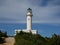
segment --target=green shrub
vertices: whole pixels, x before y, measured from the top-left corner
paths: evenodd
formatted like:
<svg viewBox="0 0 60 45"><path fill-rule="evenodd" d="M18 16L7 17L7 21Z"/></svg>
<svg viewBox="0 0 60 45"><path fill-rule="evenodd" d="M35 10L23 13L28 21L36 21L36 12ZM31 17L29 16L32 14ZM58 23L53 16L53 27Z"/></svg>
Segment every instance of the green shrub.
<svg viewBox="0 0 60 45"><path fill-rule="evenodd" d="M13 45L60 45L60 35L55 35L57 34L51 35L53 36L49 38L47 37L42 37L41 35L37 34L28 33L20 31L22 32L18 33L17 34L15 37L15 44Z"/></svg>
<svg viewBox="0 0 60 45"><path fill-rule="evenodd" d="M1 30L0 33L0 44L5 43L5 37L7 37L7 33L5 32L4 34Z"/></svg>
<svg viewBox="0 0 60 45"><path fill-rule="evenodd" d="M45 39L41 36L37 34L28 33L20 31L22 32L18 33L17 34L15 37L15 45L43 45L41 44L45 43Z"/></svg>

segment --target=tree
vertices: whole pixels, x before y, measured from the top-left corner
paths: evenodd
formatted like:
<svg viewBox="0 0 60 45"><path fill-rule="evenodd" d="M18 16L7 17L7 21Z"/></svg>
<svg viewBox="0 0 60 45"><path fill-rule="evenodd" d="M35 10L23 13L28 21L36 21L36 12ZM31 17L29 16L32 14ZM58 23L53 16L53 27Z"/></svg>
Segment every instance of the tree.
<svg viewBox="0 0 60 45"><path fill-rule="evenodd" d="M52 44L53 45L60 45L60 35L59 35L54 34L54 36L53 34L51 40Z"/></svg>

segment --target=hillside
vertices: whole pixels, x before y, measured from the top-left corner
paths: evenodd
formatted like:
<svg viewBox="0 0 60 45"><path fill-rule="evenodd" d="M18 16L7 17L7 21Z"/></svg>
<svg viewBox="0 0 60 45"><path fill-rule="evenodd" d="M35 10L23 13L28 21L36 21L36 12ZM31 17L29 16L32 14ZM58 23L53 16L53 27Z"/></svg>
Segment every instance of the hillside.
<svg viewBox="0 0 60 45"><path fill-rule="evenodd" d="M20 31L22 32L16 34L16 36L12 37L5 37L5 39L3 40L1 40L2 39L4 38L2 38L1 39L2 35L4 33L0 33L0 39L1 38L0 40L0 44L1 45L60 45L60 35L53 34L52 37L44 37L39 34L32 34L31 32L29 33L24 32ZM1 41L2 41L4 42L2 43L1 43ZM4 34L3 36L5 36Z"/></svg>
<svg viewBox="0 0 60 45"><path fill-rule="evenodd" d="M13 45L60 45L60 35L55 35L57 34L52 35L52 37L48 38L49 37L44 37L38 34L27 33L20 31L22 32L18 33L17 34L15 37L15 44Z"/></svg>

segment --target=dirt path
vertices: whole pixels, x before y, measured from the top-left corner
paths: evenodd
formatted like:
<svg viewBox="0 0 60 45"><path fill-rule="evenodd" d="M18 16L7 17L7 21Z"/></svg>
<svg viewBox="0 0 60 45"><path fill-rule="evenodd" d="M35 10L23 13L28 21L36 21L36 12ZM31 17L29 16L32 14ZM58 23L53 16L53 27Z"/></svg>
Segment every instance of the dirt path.
<svg viewBox="0 0 60 45"><path fill-rule="evenodd" d="M14 37L9 37L5 39L6 43L2 44L0 44L1 45L14 45L15 39L14 41Z"/></svg>
<svg viewBox="0 0 60 45"><path fill-rule="evenodd" d="M13 37L8 37L10 38L6 38L6 45L14 45L15 40L14 39Z"/></svg>

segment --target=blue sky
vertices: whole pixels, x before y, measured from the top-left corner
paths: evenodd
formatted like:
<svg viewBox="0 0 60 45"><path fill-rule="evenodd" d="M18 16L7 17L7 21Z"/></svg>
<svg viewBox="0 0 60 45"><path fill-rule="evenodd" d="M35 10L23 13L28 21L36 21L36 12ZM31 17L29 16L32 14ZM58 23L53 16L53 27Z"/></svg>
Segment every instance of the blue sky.
<svg viewBox="0 0 60 45"><path fill-rule="evenodd" d="M46 24L57 26L56 29L59 30L60 33L60 0L0 0L0 23L26 23L26 12L27 8L31 8L33 12L33 16L34 14L33 19L33 23L48 23ZM52 30L51 28L51 31L56 28L54 26ZM50 29L50 27L47 28ZM1 24L0 26L1 28ZM43 27L44 27L44 26L43 25ZM59 27L59 28L58 29L58 27ZM56 30L55 29L55 31L56 31ZM57 31L57 33L58 33L58 32Z"/></svg>

